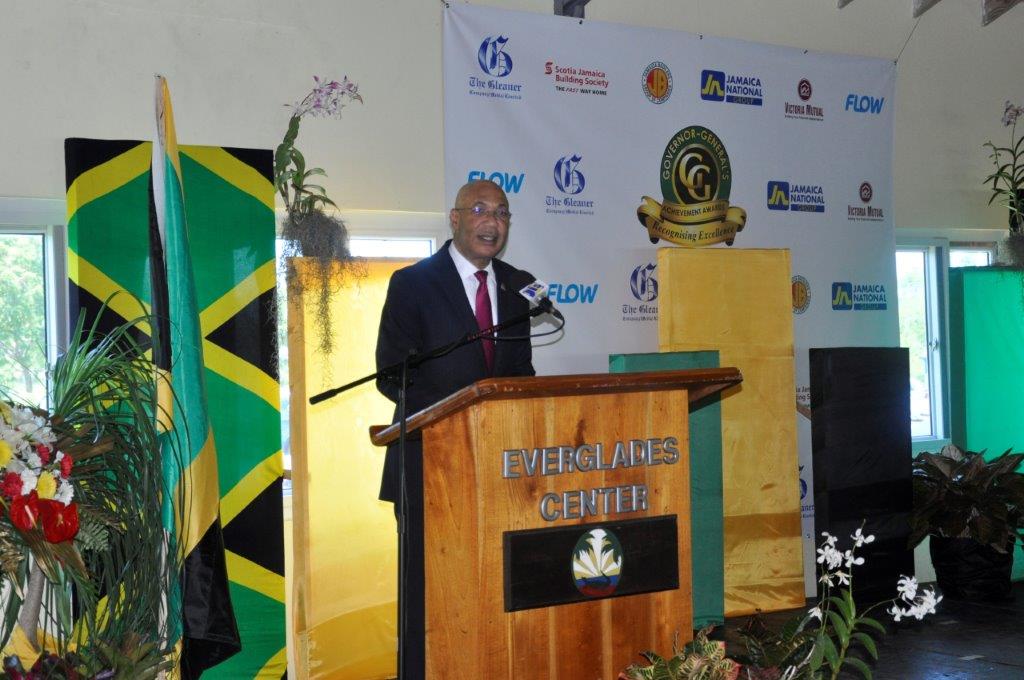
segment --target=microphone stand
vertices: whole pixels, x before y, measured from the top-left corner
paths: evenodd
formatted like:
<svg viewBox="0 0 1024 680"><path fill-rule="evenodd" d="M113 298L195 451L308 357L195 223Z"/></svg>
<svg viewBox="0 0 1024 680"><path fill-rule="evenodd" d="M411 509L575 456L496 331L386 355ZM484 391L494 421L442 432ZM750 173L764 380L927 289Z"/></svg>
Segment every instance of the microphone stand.
<svg viewBox="0 0 1024 680"><path fill-rule="evenodd" d="M495 336L499 331L512 327L551 310L550 301L547 306L540 305L532 308L526 312L484 329L469 333L452 342L424 352L411 351L400 361L349 383L317 394L309 398L309 404L314 405L367 382L380 378L394 380L397 374L399 384L398 415L399 430L398 445L399 506L396 513L399 533L399 573L398 578L399 646L398 680L411 680L414 676L410 676L406 664L404 644L408 629L407 594L408 558L408 490L406 480L407 399L409 370L429 360L446 355L458 348L488 336ZM501 338L493 337L497 342Z"/></svg>

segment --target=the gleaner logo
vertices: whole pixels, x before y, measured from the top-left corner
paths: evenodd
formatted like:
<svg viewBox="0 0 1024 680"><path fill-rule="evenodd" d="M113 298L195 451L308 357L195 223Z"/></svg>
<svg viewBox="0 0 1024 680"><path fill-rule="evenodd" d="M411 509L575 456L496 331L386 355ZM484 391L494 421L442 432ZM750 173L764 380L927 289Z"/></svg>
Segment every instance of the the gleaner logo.
<svg viewBox="0 0 1024 680"><path fill-rule="evenodd" d="M638 218L647 231L651 242L656 244L660 238L688 247L699 247L721 242L732 245L737 232L743 229L746 218L745 209L729 205L728 200L731 188L732 168L724 144L714 132L701 126L689 126L676 133L665 148L660 165L661 188L664 202L660 203L645 195L637 211Z"/></svg>

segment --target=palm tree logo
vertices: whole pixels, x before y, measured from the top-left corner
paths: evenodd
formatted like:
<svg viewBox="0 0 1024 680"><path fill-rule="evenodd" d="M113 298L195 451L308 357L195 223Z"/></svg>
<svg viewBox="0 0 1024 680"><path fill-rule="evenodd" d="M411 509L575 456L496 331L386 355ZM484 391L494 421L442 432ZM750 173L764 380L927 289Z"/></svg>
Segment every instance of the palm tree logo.
<svg viewBox="0 0 1024 680"><path fill-rule="evenodd" d="M623 553L620 543L614 534L601 528L596 528L581 536L573 550L572 563L572 571L576 588L586 597L607 597L615 591L621 575L623 560Z"/></svg>

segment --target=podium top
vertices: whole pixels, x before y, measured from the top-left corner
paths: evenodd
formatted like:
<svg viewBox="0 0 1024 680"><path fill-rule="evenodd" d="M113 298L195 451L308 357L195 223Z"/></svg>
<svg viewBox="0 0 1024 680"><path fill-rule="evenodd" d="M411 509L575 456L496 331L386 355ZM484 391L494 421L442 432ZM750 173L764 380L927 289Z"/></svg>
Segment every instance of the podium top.
<svg viewBox="0 0 1024 680"><path fill-rule="evenodd" d="M687 389L690 404L741 382L742 376L738 368L724 368L624 373L588 374L530 377L489 378L478 381L410 416L407 420L407 432L420 429L476 403L489 400L566 396L576 396L622 392L639 392ZM399 433L398 423L385 427L370 427L371 441L376 446L385 446L398 439Z"/></svg>

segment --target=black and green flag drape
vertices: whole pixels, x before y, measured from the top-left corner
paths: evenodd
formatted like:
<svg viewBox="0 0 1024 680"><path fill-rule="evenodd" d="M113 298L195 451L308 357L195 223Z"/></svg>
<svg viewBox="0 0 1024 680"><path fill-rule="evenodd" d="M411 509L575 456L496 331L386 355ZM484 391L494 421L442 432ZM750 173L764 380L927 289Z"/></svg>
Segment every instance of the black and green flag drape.
<svg viewBox="0 0 1024 680"><path fill-rule="evenodd" d="M214 147L180 146L180 175L188 221L189 253L193 263L198 330L203 352L209 424L216 435L217 487L192 489L190 507L201 507L205 496L219 496L220 519L194 535L187 559L193 567L183 581L185 642L183 671L196 670L225 656L233 645L228 601L233 607L243 650L204 672L204 678L281 678L285 673L284 563L281 493L280 407L276 366L275 280L272 157L269 151ZM154 300L153 271L149 240L152 144L143 142L69 139L65 142L68 212L70 306L73 320L81 313L93 318L101 302L116 290L127 290L149 304ZM218 558L226 563L230 598L218 596L215 580L194 575L215 572ZM126 319L138 316L129 296L117 296L111 309ZM196 467L188 478L201 484L206 477ZM187 602L189 594L198 595L196 607ZM216 543L222 533L224 550Z"/></svg>

